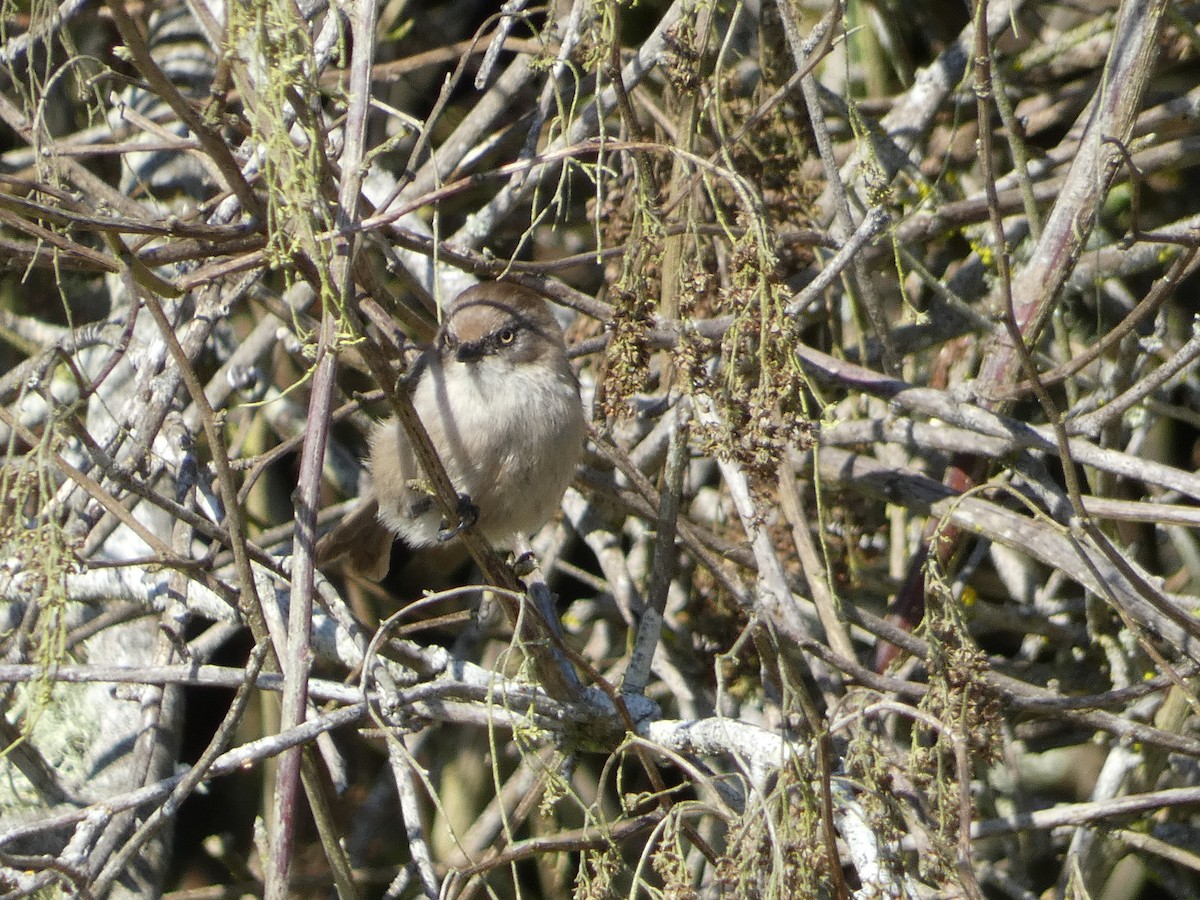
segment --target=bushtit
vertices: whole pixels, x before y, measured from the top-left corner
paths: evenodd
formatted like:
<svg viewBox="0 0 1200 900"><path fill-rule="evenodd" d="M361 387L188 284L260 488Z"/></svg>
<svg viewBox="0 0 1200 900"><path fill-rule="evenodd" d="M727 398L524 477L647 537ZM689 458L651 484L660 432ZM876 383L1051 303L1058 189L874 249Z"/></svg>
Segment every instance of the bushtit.
<svg viewBox="0 0 1200 900"><path fill-rule="evenodd" d="M512 283L492 282L468 288L445 309L443 323L432 345L419 356L411 377L412 402L456 490L473 504L478 530L494 546L509 550L515 537L532 533L548 519L562 498L581 454L586 427L577 382L566 358L563 332L543 300L534 292ZM319 565L347 554L353 569L376 581L387 573L391 542L397 537L413 548L432 546L450 534L418 465L402 425L394 417L377 425L370 439L370 470L374 488L359 507L317 545Z"/></svg>

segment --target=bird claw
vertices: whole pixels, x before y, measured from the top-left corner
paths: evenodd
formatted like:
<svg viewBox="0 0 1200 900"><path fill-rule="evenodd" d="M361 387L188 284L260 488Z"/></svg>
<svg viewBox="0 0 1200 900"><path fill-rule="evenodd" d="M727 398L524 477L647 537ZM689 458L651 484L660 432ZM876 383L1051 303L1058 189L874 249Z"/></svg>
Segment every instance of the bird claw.
<svg viewBox="0 0 1200 900"><path fill-rule="evenodd" d="M512 568L515 575L519 578L523 578L531 574L537 568L537 560L533 552L527 550L516 557L512 563Z"/></svg>
<svg viewBox="0 0 1200 900"><path fill-rule="evenodd" d="M473 503L468 495L459 493L458 498L458 523L451 527L444 522L438 532L438 540L443 543L451 540L456 537L464 530L472 526L478 521L479 513L478 507Z"/></svg>

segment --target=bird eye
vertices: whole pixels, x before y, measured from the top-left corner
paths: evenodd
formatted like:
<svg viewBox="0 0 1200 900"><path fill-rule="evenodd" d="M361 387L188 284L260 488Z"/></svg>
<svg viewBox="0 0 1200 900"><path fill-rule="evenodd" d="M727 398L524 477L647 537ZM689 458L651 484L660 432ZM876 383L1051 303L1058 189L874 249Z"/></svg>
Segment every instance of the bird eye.
<svg viewBox="0 0 1200 900"><path fill-rule="evenodd" d="M503 345L510 345L516 340L516 332L514 328L510 327L506 327L499 331L497 335L499 342Z"/></svg>

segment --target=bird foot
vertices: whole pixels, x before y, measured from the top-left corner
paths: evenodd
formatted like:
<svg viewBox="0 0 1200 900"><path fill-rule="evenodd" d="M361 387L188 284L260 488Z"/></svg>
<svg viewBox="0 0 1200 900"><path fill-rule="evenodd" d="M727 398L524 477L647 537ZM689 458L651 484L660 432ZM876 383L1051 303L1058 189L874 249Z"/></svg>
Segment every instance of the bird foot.
<svg viewBox="0 0 1200 900"><path fill-rule="evenodd" d="M444 521L438 533L438 540L443 543L451 540L457 536L464 530L475 524L479 517L479 510L468 495L459 493L458 498L458 523L450 527Z"/></svg>
<svg viewBox="0 0 1200 900"><path fill-rule="evenodd" d="M531 550L527 550L514 557L512 564L512 569L515 575L519 578L524 578L532 573L537 567L538 563L534 554Z"/></svg>

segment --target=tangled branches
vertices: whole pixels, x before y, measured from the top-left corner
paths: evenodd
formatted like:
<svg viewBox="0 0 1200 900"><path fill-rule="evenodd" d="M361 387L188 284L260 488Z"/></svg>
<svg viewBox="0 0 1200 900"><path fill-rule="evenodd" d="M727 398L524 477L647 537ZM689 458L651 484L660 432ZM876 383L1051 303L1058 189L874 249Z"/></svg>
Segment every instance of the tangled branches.
<svg viewBox="0 0 1200 900"><path fill-rule="evenodd" d="M408 11L403 4L108 2L4 7L0 107L0 880L5 896L217 896L216 891L295 895L676 897L1140 896L1151 879L1170 897L1200 894L1195 673L1200 665L1198 336L1190 297L1198 264L1196 4L1127 0L1095 15L1056 3L892 4L508 3L495 15L460 2ZM537 565L512 565L471 531L374 586L350 571L314 567L314 544L367 483L359 461L370 420L404 407L409 350L435 333L441 303L471 281L498 277L534 288L560 312L592 421L587 454L555 520L531 540ZM432 488L449 515L457 499L430 467Z"/></svg>

